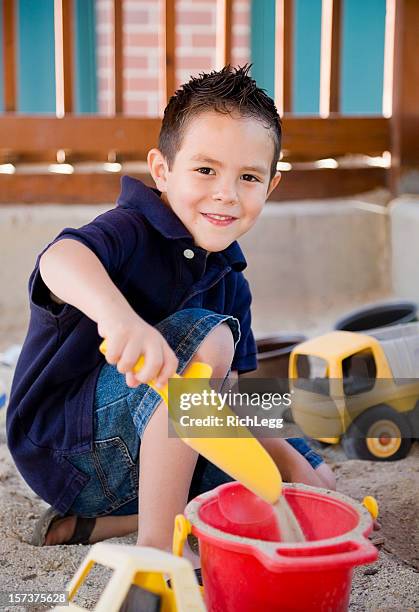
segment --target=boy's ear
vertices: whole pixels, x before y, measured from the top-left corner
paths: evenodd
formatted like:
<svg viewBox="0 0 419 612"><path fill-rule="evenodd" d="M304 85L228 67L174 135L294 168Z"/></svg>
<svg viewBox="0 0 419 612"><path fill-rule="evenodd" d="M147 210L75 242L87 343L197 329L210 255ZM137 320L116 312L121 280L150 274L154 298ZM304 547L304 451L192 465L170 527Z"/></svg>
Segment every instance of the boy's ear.
<svg viewBox="0 0 419 612"><path fill-rule="evenodd" d="M167 192L167 180L168 168L166 160L160 150L156 148L152 148L148 153L147 158L148 167L151 175L156 185L157 189L161 192Z"/></svg>
<svg viewBox="0 0 419 612"><path fill-rule="evenodd" d="M270 182L266 198L267 199L273 190L276 188L280 181L282 176L280 172L278 170L275 175Z"/></svg>

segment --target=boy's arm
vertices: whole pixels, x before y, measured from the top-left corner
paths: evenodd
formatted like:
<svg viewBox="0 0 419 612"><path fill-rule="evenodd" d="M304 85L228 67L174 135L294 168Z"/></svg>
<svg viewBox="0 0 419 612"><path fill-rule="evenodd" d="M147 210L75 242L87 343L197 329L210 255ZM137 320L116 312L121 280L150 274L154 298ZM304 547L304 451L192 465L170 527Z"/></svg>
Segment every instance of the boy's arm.
<svg viewBox="0 0 419 612"><path fill-rule="evenodd" d="M305 458L295 449L289 444L285 438L259 438L259 441L271 456L278 468L284 481L302 483L313 486L322 487L322 482L315 470Z"/></svg>
<svg viewBox="0 0 419 612"><path fill-rule="evenodd" d="M135 386L154 378L162 385L176 372L177 358L161 334L137 315L123 295L112 281L102 263L90 249L76 240L62 239L47 249L40 259L40 273L43 281L50 291L61 300L74 306L98 324L99 335L107 338L107 348L106 359L109 363L117 365L118 371L125 374L128 386ZM140 355L145 356L145 365L136 376L131 372Z"/></svg>
<svg viewBox="0 0 419 612"><path fill-rule="evenodd" d="M113 283L101 262L91 250L79 242L69 239L63 239L53 244L40 258L40 273L44 282L53 294L63 302L73 305L97 323L102 319L104 314L110 314L114 309L119 311L124 310L128 311L128 303Z"/></svg>

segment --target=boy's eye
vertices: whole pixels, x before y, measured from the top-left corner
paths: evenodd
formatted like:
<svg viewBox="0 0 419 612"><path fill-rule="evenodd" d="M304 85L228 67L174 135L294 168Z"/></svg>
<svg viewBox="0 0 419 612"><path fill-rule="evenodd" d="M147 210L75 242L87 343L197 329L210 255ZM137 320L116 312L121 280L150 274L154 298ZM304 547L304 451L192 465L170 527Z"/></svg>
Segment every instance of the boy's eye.
<svg viewBox="0 0 419 612"><path fill-rule="evenodd" d="M255 176L248 174L244 174L243 177L248 182L259 182L259 178L258 180Z"/></svg>
<svg viewBox="0 0 419 612"><path fill-rule="evenodd" d="M214 171L210 168L206 167L202 167L197 169L198 172L205 175L209 175L211 171L212 172Z"/></svg>

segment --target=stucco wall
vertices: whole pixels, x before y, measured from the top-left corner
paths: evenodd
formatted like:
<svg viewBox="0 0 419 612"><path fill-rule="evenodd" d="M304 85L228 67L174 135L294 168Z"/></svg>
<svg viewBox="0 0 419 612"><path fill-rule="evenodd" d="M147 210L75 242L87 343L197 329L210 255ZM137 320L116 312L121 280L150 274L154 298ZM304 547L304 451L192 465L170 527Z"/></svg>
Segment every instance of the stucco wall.
<svg viewBox="0 0 419 612"><path fill-rule="evenodd" d="M398 297L412 299L419 303L419 196L401 196L391 203L389 210L391 222L391 237L392 249L391 266L394 292Z"/></svg>
<svg viewBox="0 0 419 612"><path fill-rule="evenodd" d="M253 312L254 328L257 333L282 330L303 330L327 327L332 320L353 306L389 295L391 289L390 274L390 230L387 209L381 206L359 201L310 202L267 205L254 228L240 240L248 261L247 276L253 289ZM9 337L20 338L27 323L27 281L37 255L50 240L65 226L81 226L110 206L5 206L0 209L0 287L0 333L7 330Z"/></svg>

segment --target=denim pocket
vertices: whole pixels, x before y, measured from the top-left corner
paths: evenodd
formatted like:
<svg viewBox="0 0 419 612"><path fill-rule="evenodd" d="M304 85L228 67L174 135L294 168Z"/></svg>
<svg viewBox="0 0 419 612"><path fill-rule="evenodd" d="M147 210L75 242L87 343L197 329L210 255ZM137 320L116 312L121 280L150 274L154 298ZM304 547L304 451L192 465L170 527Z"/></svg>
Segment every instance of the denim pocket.
<svg viewBox="0 0 419 612"><path fill-rule="evenodd" d="M70 510L78 515L93 516L99 516L108 514L138 496L138 462L132 458L127 446L120 436L94 442L92 451L67 458L70 462L89 477L89 481L78 496Z"/></svg>

